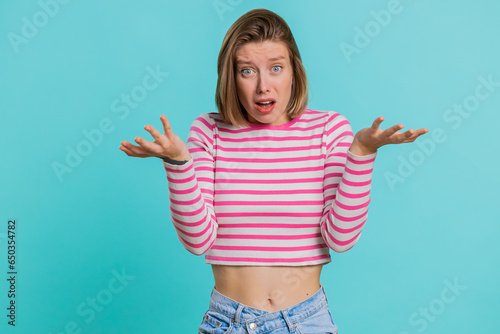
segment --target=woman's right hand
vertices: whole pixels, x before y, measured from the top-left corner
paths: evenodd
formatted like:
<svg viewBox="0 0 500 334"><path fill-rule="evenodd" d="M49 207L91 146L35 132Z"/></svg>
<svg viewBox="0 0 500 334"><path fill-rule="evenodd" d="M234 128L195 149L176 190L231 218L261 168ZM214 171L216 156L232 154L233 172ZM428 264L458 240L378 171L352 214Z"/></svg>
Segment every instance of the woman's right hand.
<svg viewBox="0 0 500 334"><path fill-rule="evenodd" d="M144 158L149 157L169 158L169 159L182 161L191 159L187 146L181 138L173 133L169 122L166 116L162 115L160 117L165 133L162 134L150 125L146 125L144 128L150 133L155 140L154 142L150 142L140 137L136 137L135 140L139 145L139 146L134 145L126 141L122 141L119 148L129 156Z"/></svg>

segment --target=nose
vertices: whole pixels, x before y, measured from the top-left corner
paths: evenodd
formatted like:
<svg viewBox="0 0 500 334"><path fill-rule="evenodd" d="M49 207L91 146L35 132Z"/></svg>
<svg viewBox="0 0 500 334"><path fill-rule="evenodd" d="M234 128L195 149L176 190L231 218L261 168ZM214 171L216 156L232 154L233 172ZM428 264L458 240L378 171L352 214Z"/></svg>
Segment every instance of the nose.
<svg viewBox="0 0 500 334"><path fill-rule="evenodd" d="M264 74L260 74L258 77L257 88L257 92L258 94L265 93L270 91L269 88L270 87L269 82L269 78Z"/></svg>

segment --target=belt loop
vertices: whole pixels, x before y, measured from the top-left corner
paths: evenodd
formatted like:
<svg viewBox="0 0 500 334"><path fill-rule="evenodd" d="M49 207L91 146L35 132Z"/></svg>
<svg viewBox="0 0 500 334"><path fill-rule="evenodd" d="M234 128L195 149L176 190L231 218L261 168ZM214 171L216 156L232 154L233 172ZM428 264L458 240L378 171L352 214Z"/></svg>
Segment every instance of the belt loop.
<svg viewBox="0 0 500 334"><path fill-rule="evenodd" d="M281 310L282 315L291 333L295 333L295 329L296 329L295 325L291 322L289 317L288 314L287 309L282 309L284 310Z"/></svg>
<svg viewBox="0 0 500 334"><path fill-rule="evenodd" d="M239 303L236 311L234 317L234 326L237 327L241 324L240 323L241 319L240 319L242 311L244 308L245 307L244 304Z"/></svg>

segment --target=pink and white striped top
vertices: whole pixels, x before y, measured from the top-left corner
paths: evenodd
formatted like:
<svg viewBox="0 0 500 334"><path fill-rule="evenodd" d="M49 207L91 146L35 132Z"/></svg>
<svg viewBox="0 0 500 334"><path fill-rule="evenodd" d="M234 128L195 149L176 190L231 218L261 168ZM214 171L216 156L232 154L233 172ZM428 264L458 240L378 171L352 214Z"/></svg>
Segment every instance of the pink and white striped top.
<svg viewBox="0 0 500 334"><path fill-rule="evenodd" d="M205 263L230 265L293 266L331 263L330 248L337 252L343 252L351 248L358 240L367 217L373 166L377 153L359 157L348 151L353 139L353 133L349 121L342 115L332 111L315 111L307 109L300 116L283 125L275 126L250 123L251 128L237 128L223 122L220 113L205 113L194 120L190 129L187 145L192 158L181 166L163 161L168 181L171 217L181 243L190 252L197 255L205 254Z"/></svg>

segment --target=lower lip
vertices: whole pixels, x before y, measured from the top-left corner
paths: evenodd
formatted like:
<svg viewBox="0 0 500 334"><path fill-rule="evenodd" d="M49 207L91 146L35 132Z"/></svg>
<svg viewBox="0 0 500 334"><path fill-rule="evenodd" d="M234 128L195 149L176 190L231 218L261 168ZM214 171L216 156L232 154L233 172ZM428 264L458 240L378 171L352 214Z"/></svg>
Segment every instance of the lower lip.
<svg viewBox="0 0 500 334"><path fill-rule="evenodd" d="M273 104L262 106L264 105L255 104L257 108L260 113L265 114L271 113L274 108L274 107L276 103L271 103Z"/></svg>

